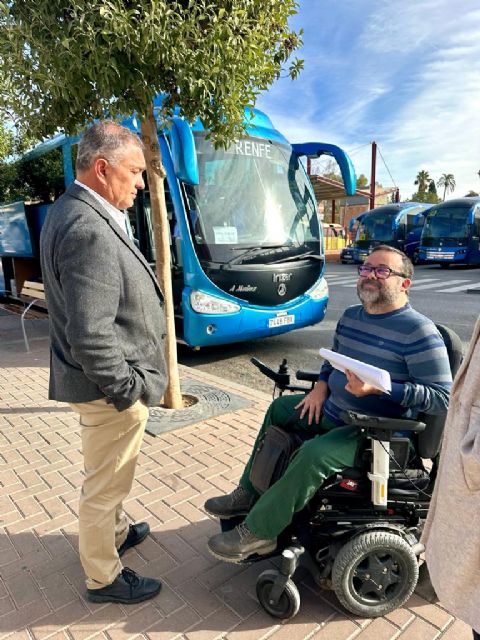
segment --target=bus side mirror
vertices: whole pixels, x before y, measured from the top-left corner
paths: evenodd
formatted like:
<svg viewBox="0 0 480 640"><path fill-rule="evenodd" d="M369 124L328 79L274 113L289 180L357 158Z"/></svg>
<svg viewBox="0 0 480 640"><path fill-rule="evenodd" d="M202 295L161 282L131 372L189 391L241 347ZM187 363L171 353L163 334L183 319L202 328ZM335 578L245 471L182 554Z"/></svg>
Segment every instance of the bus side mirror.
<svg viewBox="0 0 480 640"><path fill-rule="evenodd" d="M351 232L352 232L355 224L357 223L357 219L355 218L351 218L348 224L348 231Z"/></svg>
<svg viewBox="0 0 480 640"><path fill-rule="evenodd" d="M299 157L304 156L312 158L316 158L322 155L330 155L335 159L340 169L346 193L349 197L355 195L356 191L356 177L353 165L348 155L339 147L335 145L324 143L311 142L311 143L292 144L292 148L293 154Z"/></svg>
<svg viewBox="0 0 480 640"><path fill-rule="evenodd" d="M199 176L198 163L194 139L189 123L176 115L172 120L170 131L170 139L173 162L175 174L178 179L187 184L194 185L199 185Z"/></svg>

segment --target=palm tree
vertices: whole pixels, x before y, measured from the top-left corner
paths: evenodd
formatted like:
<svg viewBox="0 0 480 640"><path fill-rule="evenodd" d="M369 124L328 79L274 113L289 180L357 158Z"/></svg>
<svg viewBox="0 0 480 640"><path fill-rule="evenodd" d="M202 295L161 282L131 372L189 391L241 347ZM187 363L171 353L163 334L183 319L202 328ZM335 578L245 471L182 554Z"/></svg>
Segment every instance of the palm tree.
<svg viewBox="0 0 480 640"><path fill-rule="evenodd" d="M428 171L424 170L420 170L415 180L414 184L419 186L418 187L418 192L421 193L425 192L430 181L430 177Z"/></svg>
<svg viewBox="0 0 480 640"><path fill-rule="evenodd" d="M438 181L437 184L438 187L444 187L443 202L445 199L446 193L452 192L455 190L456 184L455 179L453 174L446 174L444 173Z"/></svg>

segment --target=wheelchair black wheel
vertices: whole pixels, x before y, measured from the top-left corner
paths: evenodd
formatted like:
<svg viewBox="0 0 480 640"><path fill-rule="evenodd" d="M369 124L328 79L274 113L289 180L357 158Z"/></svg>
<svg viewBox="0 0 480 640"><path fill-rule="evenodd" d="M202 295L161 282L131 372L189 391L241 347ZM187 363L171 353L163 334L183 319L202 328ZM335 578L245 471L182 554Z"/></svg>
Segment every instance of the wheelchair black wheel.
<svg viewBox="0 0 480 640"><path fill-rule="evenodd" d="M298 589L292 580L288 578L283 591L277 603L271 603L269 598L274 583L279 573L274 570L266 570L259 575L256 585L256 592L258 600L261 605L267 613L276 618L283 619L289 619L293 617L298 613L300 605L300 595Z"/></svg>
<svg viewBox="0 0 480 640"><path fill-rule="evenodd" d="M417 584L419 568L417 559L410 545L397 533L385 531L369 531L361 534L352 539L341 548L335 559L332 570L332 582L334 590L339 600L346 609L354 614L369 617L377 617L382 616L403 605L412 594Z"/></svg>

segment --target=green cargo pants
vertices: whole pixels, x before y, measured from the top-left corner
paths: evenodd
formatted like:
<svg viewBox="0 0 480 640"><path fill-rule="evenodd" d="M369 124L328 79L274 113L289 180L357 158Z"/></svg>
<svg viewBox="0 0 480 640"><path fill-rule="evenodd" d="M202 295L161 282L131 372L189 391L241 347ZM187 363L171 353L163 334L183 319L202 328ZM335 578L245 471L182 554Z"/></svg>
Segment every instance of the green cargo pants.
<svg viewBox="0 0 480 640"><path fill-rule="evenodd" d="M256 536L263 539L274 539L292 522L293 514L302 510L327 478L347 467L353 466L358 445L362 437L361 432L354 426L337 426L331 421L323 417L320 423L313 423L308 426L308 414L298 421L292 429L310 433L314 436L305 442L294 455L284 475L260 497L246 518L245 523ZM280 427L285 424L304 395L289 395L280 397L273 401L266 414L251 455L240 481L240 485L252 493L258 495L248 479L254 456L260 440L266 429L273 424Z"/></svg>

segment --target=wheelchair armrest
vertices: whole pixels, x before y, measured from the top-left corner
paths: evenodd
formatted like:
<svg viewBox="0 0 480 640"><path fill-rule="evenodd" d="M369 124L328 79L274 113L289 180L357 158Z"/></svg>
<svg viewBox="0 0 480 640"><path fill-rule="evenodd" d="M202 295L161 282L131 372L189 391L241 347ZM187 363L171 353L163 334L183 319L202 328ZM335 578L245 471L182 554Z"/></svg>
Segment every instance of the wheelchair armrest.
<svg viewBox="0 0 480 640"><path fill-rule="evenodd" d="M299 380L306 381L314 383L318 381L319 375L319 371L303 370L297 370L296 374L295 374L297 379Z"/></svg>
<svg viewBox="0 0 480 640"><path fill-rule="evenodd" d="M424 422L406 419L372 416L361 414L351 411L344 411L340 414L343 421L347 424L355 425L361 428L367 429L372 432L379 431L392 433L398 431L423 432L426 426Z"/></svg>

